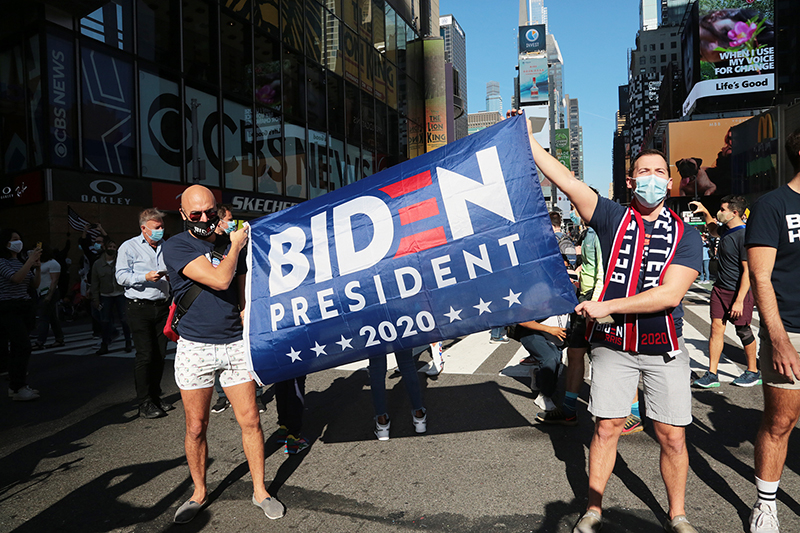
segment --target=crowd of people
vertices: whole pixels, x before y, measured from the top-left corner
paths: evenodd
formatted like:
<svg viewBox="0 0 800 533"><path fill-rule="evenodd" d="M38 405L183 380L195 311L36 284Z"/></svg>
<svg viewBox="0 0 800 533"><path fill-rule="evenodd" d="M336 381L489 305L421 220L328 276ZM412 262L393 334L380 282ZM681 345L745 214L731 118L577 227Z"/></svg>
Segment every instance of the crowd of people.
<svg viewBox="0 0 800 533"><path fill-rule="evenodd" d="M519 341L530 354L519 363L531 366L531 382L540 424L577 425L577 399L584 381L585 355L590 354L592 373L588 410L596 419L589 451L588 502L572 533L597 532L602 524L603 497L615 463L619 436L643 430L639 407L639 387L660 449L661 472L668 498L667 532L696 533L684 510L689 461L684 430L692 421L691 385L701 388L719 387L718 369L727 321L732 323L745 351L747 368L732 384L747 387L763 384L765 407L755 446L756 501L750 519L750 533L779 532L776 497L790 434L800 417L800 308L800 287L792 278L800 259L800 129L788 137L785 148L796 173L788 184L761 197L750 209L742 196L724 196L714 217L700 201L691 203L695 213L705 219L705 236L664 207L673 182L665 155L656 150L642 150L632 163L628 183L634 197L629 208L607 200L577 179L531 137L534 160L543 174L569 197L573 207L570 217L578 246L565 232L561 213L551 213L551 224L579 303L572 314L513 325L508 336ZM189 523L207 504L208 427L211 413L231 408L241 429L243 446L253 481L252 503L271 520L284 516L284 505L267 492L264 481L264 437L258 413L264 409L247 363L242 319L247 303L245 296L247 225L237 228L230 206L219 206L210 190L196 184L183 191L180 213L187 230L164 240L164 214L153 207L140 213L138 234L118 246L99 225L85 228L79 243L84 254L83 293L90 304L94 332L101 338L99 354L107 353L120 325L127 353L135 350L134 383L140 418L162 418L175 407L163 399L161 386L169 334L178 336L174 372L185 413L185 451L193 486L192 496L175 511L175 523ZM58 348L66 343L58 315L67 245L61 250L45 250L40 243L26 251L22 234L12 228L0 231L0 340L7 365L10 397L16 401L35 401L41 394L28 385L28 363L32 350L44 347L51 328ZM710 297L709 370L691 382L689 356L683 340L683 298L693 283L710 281L708 263L713 255L719 263ZM303 452L310 445L302 435L305 376L274 384L280 437L288 454ZM426 433L428 421L412 349L394 354L410 401L414 432ZM385 391L386 355L368 360L377 439L389 440L391 425ZM755 305L760 310L760 351L750 325ZM563 403L554 401L566 349ZM502 326L491 330L490 342L509 342Z"/></svg>

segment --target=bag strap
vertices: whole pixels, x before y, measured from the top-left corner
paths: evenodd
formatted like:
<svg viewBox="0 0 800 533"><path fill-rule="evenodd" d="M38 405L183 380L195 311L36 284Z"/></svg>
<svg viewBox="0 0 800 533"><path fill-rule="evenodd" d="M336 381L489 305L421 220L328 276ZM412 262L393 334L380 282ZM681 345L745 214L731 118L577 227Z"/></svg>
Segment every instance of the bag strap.
<svg viewBox="0 0 800 533"><path fill-rule="evenodd" d="M194 282L190 288L183 296L177 306L182 314L185 314L193 303L204 289ZM215 242L215 247L212 253L212 257L221 261L224 257L224 252L230 243L230 239L225 236L217 235Z"/></svg>

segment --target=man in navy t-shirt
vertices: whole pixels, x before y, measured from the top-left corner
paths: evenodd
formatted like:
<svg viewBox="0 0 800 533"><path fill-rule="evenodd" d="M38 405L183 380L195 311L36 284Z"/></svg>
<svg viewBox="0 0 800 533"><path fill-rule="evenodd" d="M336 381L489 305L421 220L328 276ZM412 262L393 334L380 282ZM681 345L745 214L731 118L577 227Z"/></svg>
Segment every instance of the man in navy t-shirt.
<svg viewBox="0 0 800 533"><path fill-rule="evenodd" d="M617 445L638 386L639 378L643 377L645 403L661 448L661 470L669 500L669 521L664 525L667 532L697 533L686 518L684 508L686 480L688 473L688 455L685 443L685 426L691 423L691 393L689 385L689 357L682 340L682 299L701 269L701 240L699 234L663 205L673 183L664 154L654 150L643 150L633 162L627 184L634 192L630 209L600 197L542 148L531 135L530 140L536 164L545 176L567 195L581 216L597 233L605 265L606 281L599 301L583 301L576 308L576 313L588 318L587 335L592 345L593 367L589 409L597 418L589 457L589 492L587 509L573 529L573 533L588 533L600 530L603 494L615 464Z"/></svg>
<svg viewBox="0 0 800 533"><path fill-rule="evenodd" d="M786 140L785 147L795 174L789 183L759 198L752 206L744 239L748 250L751 285L761 321L759 354L761 366L765 407L755 444L755 473L758 498L751 514L750 529L751 533L778 531L776 495L786 457L789 437L800 416L800 306L800 284L797 279L800 272L800 129L796 129Z"/></svg>
<svg viewBox="0 0 800 533"><path fill-rule="evenodd" d="M253 481L253 502L272 520L284 515L283 505L268 494L264 481L264 443L259 414L255 399L255 386L249 371L243 337L239 291L245 271L242 251L247 243L248 226L230 234L230 243L222 253L215 245L218 236L214 231L219 220L215 198L209 189L195 184L185 190L182 196L180 213L190 229L169 239L164 246L164 257L175 302L179 302L195 284L202 289L178 324L179 339L175 359L175 379L180 389L186 417L185 450L194 486L193 496L176 511L174 522L186 523L192 520L206 504L207 429L214 380L217 373L242 431L243 446Z"/></svg>

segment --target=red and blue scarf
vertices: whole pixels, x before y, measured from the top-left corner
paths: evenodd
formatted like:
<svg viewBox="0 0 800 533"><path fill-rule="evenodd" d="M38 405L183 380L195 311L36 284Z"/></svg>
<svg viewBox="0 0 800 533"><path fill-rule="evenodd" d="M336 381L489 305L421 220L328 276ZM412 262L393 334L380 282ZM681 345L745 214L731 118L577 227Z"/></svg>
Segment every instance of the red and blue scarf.
<svg viewBox="0 0 800 533"><path fill-rule="evenodd" d="M665 273L674 256L679 242L683 234L683 223L673 211L662 207L647 244L643 219L637 211L631 208L622 219L616 232L606 278L600 301L606 301L633 296L662 284ZM671 308L660 312L645 314L614 314L614 324L601 324L594 321L587 330L587 341L602 344L617 350L648 354L660 354L678 351L678 339ZM637 288L644 269L642 288Z"/></svg>

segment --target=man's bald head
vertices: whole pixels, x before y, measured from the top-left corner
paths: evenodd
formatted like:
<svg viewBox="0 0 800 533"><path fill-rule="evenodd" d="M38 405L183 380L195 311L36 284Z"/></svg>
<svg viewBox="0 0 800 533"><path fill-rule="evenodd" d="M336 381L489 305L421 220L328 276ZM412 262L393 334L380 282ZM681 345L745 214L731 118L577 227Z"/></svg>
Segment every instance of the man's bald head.
<svg viewBox="0 0 800 533"><path fill-rule="evenodd" d="M213 209L216 205L216 200L212 192L207 188L201 185L192 185L185 190L181 197L181 207L185 213L189 213L193 211L205 211L209 209Z"/></svg>

